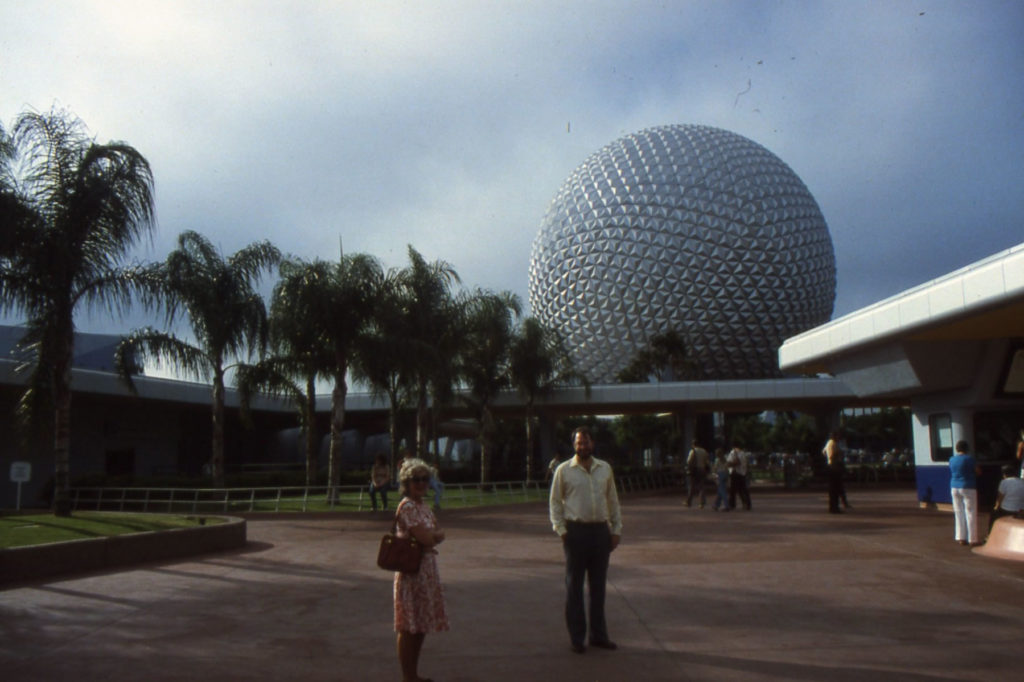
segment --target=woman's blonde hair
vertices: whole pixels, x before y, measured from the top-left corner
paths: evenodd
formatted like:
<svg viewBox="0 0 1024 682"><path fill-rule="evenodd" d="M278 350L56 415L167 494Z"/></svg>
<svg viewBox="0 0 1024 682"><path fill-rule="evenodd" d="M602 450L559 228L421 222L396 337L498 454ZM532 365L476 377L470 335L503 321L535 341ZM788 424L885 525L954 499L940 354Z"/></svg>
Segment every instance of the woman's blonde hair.
<svg viewBox="0 0 1024 682"><path fill-rule="evenodd" d="M402 461L399 473L400 491L402 495L408 495L408 489L410 480L421 470L429 475L431 474L431 468L427 462L419 458L407 458Z"/></svg>

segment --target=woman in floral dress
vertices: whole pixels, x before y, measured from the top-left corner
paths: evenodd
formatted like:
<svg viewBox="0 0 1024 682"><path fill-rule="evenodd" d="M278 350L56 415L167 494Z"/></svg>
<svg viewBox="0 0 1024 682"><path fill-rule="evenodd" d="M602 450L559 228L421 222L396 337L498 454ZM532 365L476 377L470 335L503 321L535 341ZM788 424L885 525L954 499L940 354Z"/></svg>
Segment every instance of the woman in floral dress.
<svg viewBox="0 0 1024 682"><path fill-rule="evenodd" d="M401 491L404 497L398 508L397 536L413 536L424 549L419 572L411 574L396 572L394 582L395 628L397 635L397 651L402 670L404 682L425 682L417 673L420 652L426 633L443 631L449 628L443 593L438 570L436 546L444 540L445 536L428 504L423 501L424 494L429 490L430 468L422 459L412 458L403 461L399 475Z"/></svg>

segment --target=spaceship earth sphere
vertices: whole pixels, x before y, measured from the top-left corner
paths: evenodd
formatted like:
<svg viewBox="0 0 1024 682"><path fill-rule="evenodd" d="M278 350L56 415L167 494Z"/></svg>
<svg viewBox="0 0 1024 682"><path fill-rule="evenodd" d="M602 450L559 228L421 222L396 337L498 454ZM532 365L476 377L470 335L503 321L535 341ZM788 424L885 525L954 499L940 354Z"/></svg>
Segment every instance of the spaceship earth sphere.
<svg viewBox="0 0 1024 682"><path fill-rule="evenodd" d="M534 316L562 332L580 370L595 382L613 381L655 334L674 331L683 336L694 369L686 379L752 379L778 376L777 351L784 339L829 320L835 299L835 256L829 231L818 205L800 178L778 157L752 140L725 130L699 125L682 124L654 127L620 138L593 154L569 176L550 205L532 247L529 275L529 297Z"/></svg>

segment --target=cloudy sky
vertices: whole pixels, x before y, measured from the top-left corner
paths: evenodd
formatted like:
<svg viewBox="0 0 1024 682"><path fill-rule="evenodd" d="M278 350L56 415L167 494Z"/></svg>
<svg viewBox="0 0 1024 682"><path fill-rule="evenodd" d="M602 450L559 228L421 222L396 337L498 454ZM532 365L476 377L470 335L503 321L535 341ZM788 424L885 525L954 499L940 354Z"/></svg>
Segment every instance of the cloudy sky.
<svg viewBox="0 0 1024 682"><path fill-rule="evenodd" d="M656 124L701 123L735 131L767 147L793 168L818 200L833 236L838 270L836 317L1024 241L1024 4L1017 0L968 2L744 1L320 1L0 0L0 120L8 127L25 108L66 107L82 118L99 141L127 140L150 160L156 177L158 232L138 258L162 261L183 229L202 231L226 253L263 238L297 256L335 258L340 247L377 256L388 266L405 266L407 243L429 258L450 261L468 286L513 291L527 301L529 251L548 204L568 174L598 148L621 136ZM122 331L123 325L102 317L78 322L83 331Z"/></svg>

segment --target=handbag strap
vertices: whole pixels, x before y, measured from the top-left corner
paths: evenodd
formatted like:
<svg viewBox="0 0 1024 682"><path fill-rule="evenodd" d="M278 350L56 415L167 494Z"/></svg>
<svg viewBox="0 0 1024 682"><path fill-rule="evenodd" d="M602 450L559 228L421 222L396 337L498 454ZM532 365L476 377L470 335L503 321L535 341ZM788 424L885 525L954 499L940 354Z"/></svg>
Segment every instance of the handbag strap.
<svg viewBox="0 0 1024 682"><path fill-rule="evenodd" d="M405 504L407 500L403 499L396 508L396 510L391 531L393 535L397 534L397 525L401 508Z"/></svg>
<svg viewBox="0 0 1024 682"><path fill-rule="evenodd" d="M397 507L391 531L391 535L397 535L397 526L399 515L401 508L408 500L407 498L403 498ZM414 546L423 547L411 533L408 533L408 537Z"/></svg>

